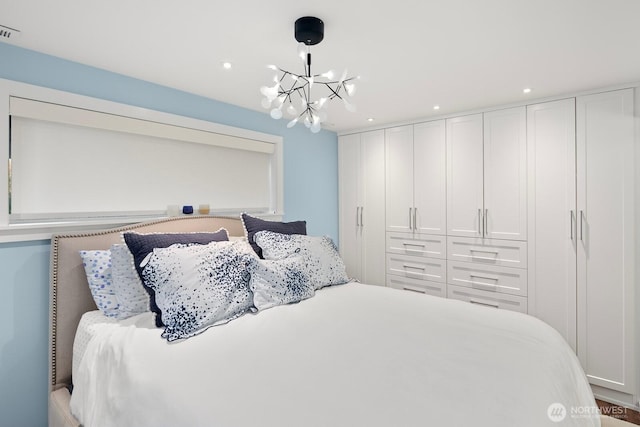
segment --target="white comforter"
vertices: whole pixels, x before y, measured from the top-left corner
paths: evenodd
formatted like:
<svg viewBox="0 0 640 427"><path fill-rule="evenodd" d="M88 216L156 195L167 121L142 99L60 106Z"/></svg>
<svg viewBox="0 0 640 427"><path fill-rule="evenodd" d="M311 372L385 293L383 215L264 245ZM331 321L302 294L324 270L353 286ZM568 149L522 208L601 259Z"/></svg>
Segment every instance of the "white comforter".
<svg viewBox="0 0 640 427"><path fill-rule="evenodd" d="M250 314L181 342L167 343L153 325L150 312L119 323L106 322L96 329L74 374L74 389L71 401L72 412L86 427L107 426L188 426L275 426L490 426L598 426L594 400L577 358L558 333L534 317L428 296L354 283L321 290L314 297L297 304L272 308L256 315ZM552 422L563 415L558 403L564 406L565 416L561 423Z"/></svg>

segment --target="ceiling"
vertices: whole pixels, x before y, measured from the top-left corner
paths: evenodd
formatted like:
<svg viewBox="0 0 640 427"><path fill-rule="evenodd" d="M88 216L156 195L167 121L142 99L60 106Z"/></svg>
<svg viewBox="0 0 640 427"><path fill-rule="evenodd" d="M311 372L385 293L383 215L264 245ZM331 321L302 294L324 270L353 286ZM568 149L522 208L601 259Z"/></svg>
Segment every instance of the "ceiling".
<svg viewBox="0 0 640 427"><path fill-rule="evenodd" d="M0 24L22 31L11 44L267 113L261 106L260 86L270 84L274 73L265 66L272 64L302 73L292 23L300 16L317 16L325 22L325 41L312 48L314 74L333 69L339 75L345 68L361 77L353 100L358 112L348 113L340 103L331 103L325 128L338 132L423 118L620 84L640 81L640 0L396 0L392 1L328 0L312 2L301 0L239 0L222 2L209 0L56 0L0 0ZM233 63L230 71L221 67L224 60ZM533 90L528 95L522 92L527 86Z"/></svg>

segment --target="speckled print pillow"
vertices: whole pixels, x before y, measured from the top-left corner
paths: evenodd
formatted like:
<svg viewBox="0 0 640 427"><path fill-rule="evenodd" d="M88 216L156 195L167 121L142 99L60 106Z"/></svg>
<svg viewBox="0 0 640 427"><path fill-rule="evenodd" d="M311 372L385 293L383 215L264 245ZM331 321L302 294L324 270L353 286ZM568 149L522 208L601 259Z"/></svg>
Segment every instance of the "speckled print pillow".
<svg viewBox="0 0 640 427"><path fill-rule="evenodd" d="M80 254L91 293L94 301L97 307L106 317L117 318L119 306L118 302L112 282L111 265L111 254L109 250L81 250Z"/></svg>
<svg viewBox="0 0 640 427"><path fill-rule="evenodd" d="M301 256L301 267L309 276L311 282L316 290L326 286L341 284L349 281L344 264L332 240L328 237L297 235L288 235L276 233L269 231L260 231L254 235L254 241L262 250L264 258L268 260L279 260L294 256Z"/></svg>
<svg viewBox="0 0 640 427"><path fill-rule="evenodd" d="M115 244L110 247L111 257L111 272L113 285L119 305L119 310L118 319L124 319L150 310L150 299L149 295L144 288L140 278L135 270L133 256L125 244Z"/></svg>
<svg viewBox="0 0 640 427"><path fill-rule="evenodd" d="M202 332L211 326L226 323L253 309L253 296L249 286L250 274L247 267L257 259L250 245L245 241L227 242L213 242L206 245L195 245L175 244L167 248L156 248L141 265L143 284L153 289L165 329L161 335L169 341L190 337Z"/></svg>
<svg viewBox="0 0 640 427"><path fill-rule="evenodd" d="M282 260L256 260L251 267L251 275L250 286L253 293L254 306L259 310L264 310L275 306L298 302L313 296L315 292L308 274L303 267L303 259L299 256L292 256Z"/></svg>

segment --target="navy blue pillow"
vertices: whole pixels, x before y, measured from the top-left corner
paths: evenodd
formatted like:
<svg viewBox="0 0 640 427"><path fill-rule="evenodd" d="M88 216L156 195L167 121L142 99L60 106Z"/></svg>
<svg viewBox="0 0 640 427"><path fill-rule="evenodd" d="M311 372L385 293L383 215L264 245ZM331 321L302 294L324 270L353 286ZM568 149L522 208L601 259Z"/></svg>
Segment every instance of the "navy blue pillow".
<svg viewBox="0 0 640 427"><path fill-rule="evenodd" d="M259 218L253 217L243 212L241 216L247 238L252 247L261 259L263 259L262 250L254 241L254 234L264 230L288 235L297 234L306 235L306 221L282 222L263 220Z"/></svg>
<svg viewBox="0 0 640 427"><path fill-rule="evenodd" d="M187 244L207 244L216 241L228 241L228 233L226 229L222 228L220 230L210 233L162 233L140 234L132 232L123 233L124 240L133 256L136 270L143 284L142 269L140 265L145 258L152 252L154 248L166 248L176 243ZM150 310L156 313L160 313L160 310L155 301L155 293L152 288L145 286L146 291L150 296ZM165 326L162 324L161 315L156 315L156 326L160 327Z"/></svg>

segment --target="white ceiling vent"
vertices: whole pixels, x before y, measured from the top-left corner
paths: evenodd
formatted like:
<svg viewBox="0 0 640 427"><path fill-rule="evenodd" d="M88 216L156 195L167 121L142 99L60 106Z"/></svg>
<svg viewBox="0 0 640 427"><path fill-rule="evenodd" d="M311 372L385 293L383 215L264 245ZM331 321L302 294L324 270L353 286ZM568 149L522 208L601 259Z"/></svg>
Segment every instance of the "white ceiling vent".
<svg viewBox="0 0 640 427"><path fill-rule="evenodd" d="M20 34L19 30L1 25L0 26L0 41L7 41L14 40L18 38Z"/></svg>

